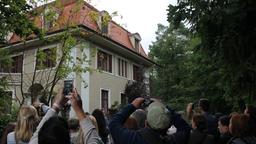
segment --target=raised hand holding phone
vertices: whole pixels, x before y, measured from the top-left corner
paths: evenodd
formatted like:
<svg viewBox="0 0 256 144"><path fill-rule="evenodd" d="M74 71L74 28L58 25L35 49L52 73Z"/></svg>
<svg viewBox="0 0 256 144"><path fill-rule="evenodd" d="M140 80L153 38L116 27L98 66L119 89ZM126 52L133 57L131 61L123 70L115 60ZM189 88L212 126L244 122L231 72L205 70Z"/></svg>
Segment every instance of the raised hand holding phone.
<svg viewBox="0 0 256 144"><path fill-rule="evenodd" d="M67 96L71 103L71 105L75 112L79 120L80 120L86 117L86 116L82 107L82 101L80 96L75 88L74 88L72 93L70 93L72 94Z"/></svg>
<svg viewBox="0 0 256 144"><path fill-rule="evenodd" d="M53 109L54 108L56 110L61 110L65 104L66 104L68 100L63 94L63 88L60 88L57 94L54 99Z"/></svg>
<svg viewBox="0 0 256 144"><path fill-rule="evenodd" d="M64 96L66 96L73 91L73 82L75 81L71 80L64 80L64 87L63 92Z"/></svg>

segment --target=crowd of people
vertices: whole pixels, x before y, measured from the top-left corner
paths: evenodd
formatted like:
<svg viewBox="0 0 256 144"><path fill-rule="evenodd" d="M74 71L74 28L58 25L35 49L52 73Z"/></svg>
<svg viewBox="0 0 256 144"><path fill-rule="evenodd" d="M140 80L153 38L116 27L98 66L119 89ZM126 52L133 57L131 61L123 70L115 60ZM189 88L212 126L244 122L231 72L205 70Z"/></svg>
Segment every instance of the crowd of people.
<svg viewBox="0 0 256 144"><path fill-rule="evenodd" d="M185 115L183 117L170 107L166 105L162 102L156 99L151 100L151 103L145 103L145 99L141 97L136 98L129 104L128 104L115 114L111 115L111 117L107 117L100 109L96 109L90 114L82 109L82 100L75 88L69 95L64 96L62 89L56 96L53 105L49 107L41 103L36 103L32 106L22 106L19 111L16 123L9 123L6 127L1 139L1 144L256 144L256 108L248 104L243 114L234 112L229 115L212 115L209 110L210 106L209 99L199 99L197 106L192 103L188 104ZM68 100L76 115L76 118L66 119L60 116L59 112L67 105Z"/></svg>

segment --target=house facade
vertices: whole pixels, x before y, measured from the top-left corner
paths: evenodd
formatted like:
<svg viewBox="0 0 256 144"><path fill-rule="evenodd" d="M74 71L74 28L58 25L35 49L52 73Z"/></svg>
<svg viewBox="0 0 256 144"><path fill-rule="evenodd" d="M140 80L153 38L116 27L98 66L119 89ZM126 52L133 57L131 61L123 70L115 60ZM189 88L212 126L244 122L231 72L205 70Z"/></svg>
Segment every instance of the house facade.
<svg viewBox="0 0 256 144"><path fill-rule="evenodd" d="M76 0L65 0L62 8L54 7L54 2L49 4L57 14L56 20L61 23L72 22L78 32L75 36L77 42L71 51L73 64L92 69L92 71L83 72L78 75L72 71L68 77L59 80L53 91L56 93L63 84L63 80L74 80L74 85L80 94L83 101L83 107L85 111L91 112L96 108L102 109L106 112L115 103L120 104L125 101L124 89L128 81L137 81L141 74L140 71L143 66L144 83L149 84L149 69L154 63L148 59L146 54L140 44L141 38L138 33L131 33L111 20L106 24L102 25L102 16L107 13L104 11L100 12L86 2L80 5L80 10L70 17L70 13L77 4ZM25 43L20 41L20 39L17 35L13 34L8 38L12 45L4 48L13 50L12 61L12 68L7 70L0 66L0 76L7 76L11 78L8 89L11 97L16 100L22 100L24 97L24 103L30 104L40 98L39 90L46 89L50 89L49 82L53 79L57 69L60 55L62 42L57 40L44 42L37 38L32 36ZM52 25L41 17L32 18L38 27L42 27L49 26L45 39L50 39L62 34L64 29L61 24L57 26ZM96 22L88 13L92 11L98 13ZM38 58L39 52L44 54L43 60L39 61ZM82 58L86 54L84 61L89 61L81 64L78 60ZM32 93L37 97L30 98ZM38 67L39 63L44 67ZM31 82L33 80L33 86Z"/></svg>

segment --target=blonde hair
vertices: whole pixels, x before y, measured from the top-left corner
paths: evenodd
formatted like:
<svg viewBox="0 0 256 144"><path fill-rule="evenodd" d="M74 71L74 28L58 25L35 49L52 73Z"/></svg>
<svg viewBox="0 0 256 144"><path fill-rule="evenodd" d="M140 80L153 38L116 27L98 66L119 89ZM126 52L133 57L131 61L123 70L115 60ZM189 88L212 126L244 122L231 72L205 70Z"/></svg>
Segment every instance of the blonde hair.
<svg viewBox="0 0 256 144"><path fill-rule="evenodd" d="M22 106L20 109L17 120L17 124L15 128L15 137L16 143L19 143L20 141L25 142L29 142L29 141L33 134L33 132L35 129L39 119L38 116L36 109L32 106Z"/></svg>

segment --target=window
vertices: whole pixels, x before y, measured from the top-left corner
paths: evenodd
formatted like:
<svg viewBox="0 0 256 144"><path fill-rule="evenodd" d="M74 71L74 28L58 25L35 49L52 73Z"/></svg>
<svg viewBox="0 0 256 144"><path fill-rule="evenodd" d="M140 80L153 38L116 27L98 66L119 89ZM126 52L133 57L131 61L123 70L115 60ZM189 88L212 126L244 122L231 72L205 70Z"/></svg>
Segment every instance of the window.
<svg viewBox="0 0 256 144"><path fill-rule="evenodd" d="M127 62L125 60L119 59L118 60L118 75L120 76L127 77Z"/></svg>
<svg viewBox="0 0 256 144"><path fill-rule="evenodd" d="M126 94L121 93L121 105L123 106L127 104L128 102L128 98L124 95Z"/></svg>
<svg viewBox="0 0 256 144"><path fill-rule="evenodd" d="M133 65L133 80L140 81L142 81L142 73L139 67L135 65Z"/></svg>
<svg viewBox="0 0 256 144"><path fill-rule="evenodd" d="M135 48L137 52L139 51L140 43L140 41L139 40L135 38Z"/></svg>
<svg viewBox="0 0 256 144"><path fill-rule="evenodd" d="M100 12L98 17L96 21L98 26L101 31L103 35L107 35L109 30L108 29L110 20L111 22L111 17L107 11L104 10Z"/></svg>
<svg viewBox="0 0 256 144"><path fill-rule="evenodd" d="M43 26L43 28L47 29L45 30L50 30L52 28L56 25L56 21L58 20L60 14L59 13L57 9L51 8L46 8L42 16Z"/></svg>
<svg viewBox="0 0 256 144"><path fill-rule="evenodd" d="M102 111L106 114L108 111L108 102L109 92L106 90L101 90L101 107Z"/></svg>
<svg viewBox="0 0 256 144"><path fill-rule="evenodd" d="M112 73L112 55L111 55L99 50L97 54L97 63L98 61L97 65L98 69Z"/></svg>
<svg viewBox="0 0 256 144"><path fill-rule="evenodd" d="M39 50L39 52L37 54L36 66L36 70L41 70L43 69L55 67L56 63L56 48L53 48L49 49Z"/></svg>
<svg viewBox="0 0 256 144"><path fill-rule="evenodd" d="M23 64L23 55L17 55L19 56L14 56L11 58L11 62L10 66L8 66L0 65L0 72L5 73L20 73L22 72Z"/></svg>
<svg viewBox="0 0 256 144"><path fill-rule="evenodd" d="M1 103L0 104L0 111L4 113L8 113L7 114L11 113L12 98L12 91L6 91L0 94Z"/></svg>

